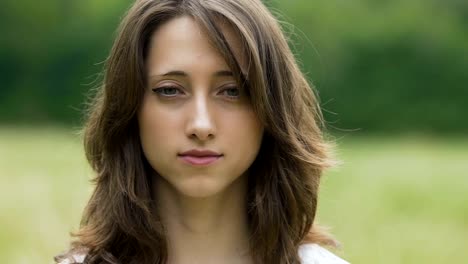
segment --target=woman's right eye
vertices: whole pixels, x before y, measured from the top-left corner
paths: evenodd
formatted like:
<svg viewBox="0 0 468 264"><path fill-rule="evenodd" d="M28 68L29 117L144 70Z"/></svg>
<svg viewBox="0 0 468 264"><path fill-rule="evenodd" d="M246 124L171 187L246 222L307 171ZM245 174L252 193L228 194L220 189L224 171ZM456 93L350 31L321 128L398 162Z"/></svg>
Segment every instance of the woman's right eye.
<svg viewBox="0 0 468 264"><path fill-rule="evenodd" d="M178 87L172 86L166 86L168 87L164 87L156 88L152 89L152 91L163 97L174 97L181 93L181 91Z"/></svg>

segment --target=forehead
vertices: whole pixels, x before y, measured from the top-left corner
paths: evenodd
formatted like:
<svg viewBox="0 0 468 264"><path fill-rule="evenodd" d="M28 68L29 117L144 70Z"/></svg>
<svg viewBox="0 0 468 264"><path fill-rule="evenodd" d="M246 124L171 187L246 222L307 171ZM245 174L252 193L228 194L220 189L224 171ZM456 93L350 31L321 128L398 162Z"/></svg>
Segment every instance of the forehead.
<svg viewBox="0 0 468 264"><path fill-rule="evenodd" d="M221 54L215 47L212 39L214 32L209 32L190 16L182 16L171 19L160 26L152 33L148 48L147 66L150 70L155 67L162 67L162 64L170 64L174 67L179 65L196 64L202 62L218 68L228 68L226 62ZM246 62L245 55L242 51L242 47L240 39L233 28L227 23L218 19L216 24L220 29L241 69L245 74L246 66Z"/></svg>

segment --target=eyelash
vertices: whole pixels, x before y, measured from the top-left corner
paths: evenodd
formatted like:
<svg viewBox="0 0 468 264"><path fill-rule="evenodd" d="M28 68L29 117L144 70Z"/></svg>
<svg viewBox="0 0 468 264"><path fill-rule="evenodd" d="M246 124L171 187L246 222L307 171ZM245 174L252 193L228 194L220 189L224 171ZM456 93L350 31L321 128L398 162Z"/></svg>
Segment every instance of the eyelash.
<svg viewBox="0 0 468 264"><path fill-rule="evenodd" d="M176 96L177 96L177 94L173 95L165 95L163 92L168 89L175 89L180 95L181 89L175 86L166 86L164 87L156 88L152 89L152 91L161 96L167 98L172 98ZM235 90L239 93L238 94L237 96L226 96L231 100L235 100L239 98L241 92L239 88L233 86L231 87L227 87L221 90L221 92L223 92L231 90Z"/></svg>
<svg viewBox="0 0 468 264"><path fill-rule="evenodd" d="M174 86L167 86L163 87L151 89L154 90L152 91L164 97L174 97L174 95L166 96L168 95L163 95L162 91L169 89L174 89L180 92L180 89L178 87Z"/></svg>

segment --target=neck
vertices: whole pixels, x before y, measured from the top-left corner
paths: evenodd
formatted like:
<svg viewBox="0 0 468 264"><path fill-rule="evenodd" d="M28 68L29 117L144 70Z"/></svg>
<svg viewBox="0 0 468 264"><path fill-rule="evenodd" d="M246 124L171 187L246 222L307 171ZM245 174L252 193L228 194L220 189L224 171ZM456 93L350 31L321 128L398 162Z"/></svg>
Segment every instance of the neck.
<svg viewBox="0 0 468 264"><path fill-rule="evenodd" d="M231 263L248 263L249 253L249 233L248 229L246 201L247 179L245 175L237 179L228 189L209 197L189 197L182 194L175 189L166 181L159 176L155 182L155 192L161 217L167 233L169 263L183 264L188 263L229 263L225 260L237 260Z"/></svg>

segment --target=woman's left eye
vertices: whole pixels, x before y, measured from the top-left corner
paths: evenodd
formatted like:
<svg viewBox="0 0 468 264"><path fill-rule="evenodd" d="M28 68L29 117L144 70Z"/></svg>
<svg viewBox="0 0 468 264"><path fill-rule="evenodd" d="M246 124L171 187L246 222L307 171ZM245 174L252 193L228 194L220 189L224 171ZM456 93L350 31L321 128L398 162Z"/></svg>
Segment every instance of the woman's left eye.
<svg viewBox="0 0 468 264"><path fill-rule="evenodd" d="M175 87L159 87L161 88L157 88L153 89L154 92L162 96L167 97L172 97L177 95L181 92L179 88Z"/></svg>
<svg viewBox="0 0 468 264"><path fill-rule="evenodd" d="M240 90L236 87L230 87L222 90L221 93L231 98L238 98L240 95Z"/></svg>

